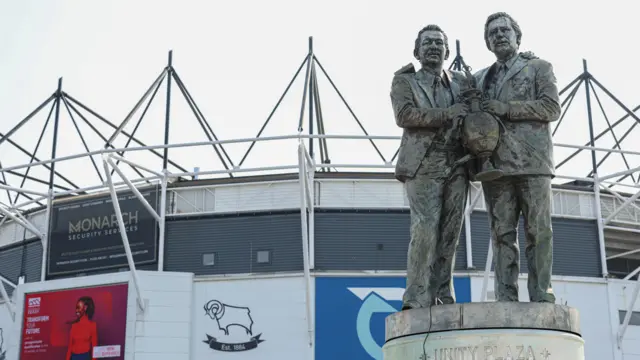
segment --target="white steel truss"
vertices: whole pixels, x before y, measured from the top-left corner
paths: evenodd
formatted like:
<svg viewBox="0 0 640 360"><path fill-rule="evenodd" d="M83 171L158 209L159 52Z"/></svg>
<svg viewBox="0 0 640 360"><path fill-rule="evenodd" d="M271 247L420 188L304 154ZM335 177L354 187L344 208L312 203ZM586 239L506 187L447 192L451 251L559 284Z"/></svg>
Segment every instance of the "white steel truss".
<svg viewBox="0 0 640 360"><path fill-rule="evenodd" d="M301 204L300 208L301 216L301 221L303 257L303 266L304 272L306 305L305 306L307 321L309 341L310 347L313 347L314 339L314 318L311 304L314 298L311 291L312 287L310 271L313 267L312 262L312 254L314 247L314 196L313 175L315 172L315 164L313 160L305 149L304 142L300 140L298 149L300 196Z"/></svg>
<svg viewBox="0 0 640 360"><path fill-rule="evenodd" d="M13 283L4 277L0 275L0 295L4 303L4 304L8 311L12 320L15 321L15 304L11 300L4 286L5 283L12 288L16 290L17 285Z"/></svg>
<svg viewBox="0 0 640 360"><path fill-rule="evenodd" d="M66 195L76 194L82 191L100 192L109 191L112 200L129 266L138 298L137 302L141 310L145 308L140 283L124 226L118 200L117 187L130 190L151 214L158 224L159 230L159 247L158 270L163 272L164 266L165 220L167 213L167 188L169 180L185 176L203 176L224 174L265 173L280 170L288 170L297 171L300 190L300 207L303 253L304 273L307 303L306 315L308 320L309 342L313 346L314 332L314 322L312 309L313 295L311 280L311 272L315 267L314 244L314 209L316 205L314 186L314 175L317 169L330 167L336 169L375 169L389 171L395 166L389 161L382 164L316 164L303 143L305 139L382 140L398 141L401 137L395 136L316 135L298 134L293 135L226 140L121 148L107 148L58 158L2 168L0 173L98 155L102 156L105 179L104 184L71 190L51 190L47 193L0 184L0 189L24 193L37 196L33 199L7 208L0 206L0 211L5 217L2 222L10 220L23 227L42 240L43 248L41 280L45 280L47 251L47 234L40 231L19 211L33 206L36 202L46 200L46 223L48 224L51 214L52 203L56 198ZM172 173L165 170L155 171L125 158L122 154L153 149L186 148L227 144L289 140L298 139L298 163L278 166L249 168L250 167L237 167L221 170L210 170L196 169L191 172ZM602 275L608 276L607 260L639 252L640 249L607 258L605 250L604 228L614 228L608 224L624 209L630 206L638 208L634 201L640 197L640 185L610 180L616 177L634 173L640 169L637 168L603 176L595 174L593 178L578 177L558 174L555 178L581 181L594 184L594 206L598 228L598 235L601 257ZM625 202L603 219L601 213L601 199L600 188L609 185L635 189L635 196L625 197L607 187L606 190ZM468 269L473 267L473 260L471 248L472 238L470 223L470 215L482 196L481 184L472 184L476 194L468 197L468 204L465 213L465 228L467 257L466 261ZM143 197L135 185L148 181L155 181L161 183L160 206L157 212L153 208ZM128 178L113 160L122 162L149 173L149 176L132 179ZM555 147L639 155L640 152L564 144L555 144ZM489 276L493 257L492 248L490 244L485 268L481 299L486 300ZM618 337L622 339L626 330L628 319L620 329ZM121 181L114 181L110 169L114 169ZM634 299L640 291L640 281L634 291ZM630 307L627 316L632 312Z"/></svg>

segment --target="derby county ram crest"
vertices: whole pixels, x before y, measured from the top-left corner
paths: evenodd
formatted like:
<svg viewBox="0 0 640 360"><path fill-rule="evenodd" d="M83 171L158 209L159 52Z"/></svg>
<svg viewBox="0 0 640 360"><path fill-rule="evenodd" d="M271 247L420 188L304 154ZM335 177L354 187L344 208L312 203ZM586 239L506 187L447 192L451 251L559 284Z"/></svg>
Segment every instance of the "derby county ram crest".
<svg viewBox="0 0 640 360"><path fill-rule="evenodd" d="M253 327L254 323L252 318L250 309L247 307L234 306L222 303L217 300L210 300L204 306L205 314L216 324L213 326L218 328L213 330L220 334L221 340L206 333L207 340L203 340L211 349L221 351L230 352L245 351L257 348L260 343L264 341L260 339L261 333L253 337Z"/></svg>

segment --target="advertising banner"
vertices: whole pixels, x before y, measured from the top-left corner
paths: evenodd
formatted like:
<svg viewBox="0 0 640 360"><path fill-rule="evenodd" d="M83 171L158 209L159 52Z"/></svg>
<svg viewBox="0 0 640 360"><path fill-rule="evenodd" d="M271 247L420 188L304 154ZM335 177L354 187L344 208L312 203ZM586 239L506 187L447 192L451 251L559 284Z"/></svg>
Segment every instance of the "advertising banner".
<svg viewBox="0 0 640 360"><path fill-rule="evenodd" d="M111 198L108 193L97 197L88 197L56 203L52 206L50 233L48 252L48 275L68 274L103 269L127 266L127 260ZM135 264L143 264L155 262L157 258L157 222L131 191L124 191L118 194L119 202ZM157 209L158 195L157 188L140 191L144 197L155 210Z"/></svg>
<svg viewBox="0 0 640 360"><path fill-rule="evenodd" d="M316 282L316 348L316 360L348 359L353 360L382 360L382 347L384 343L385 319L389 314L400 310L402 297L406 284L406 277L356 277L350 278L328 277L317 277ZM470 279L466 277L455 277L454 281L456 301L462 303L471 301Z"/></svg>
<svg viewBox="0 0 640 360"><path fill-rule="evenodd" d="M128 284L113 285L26 294L22 323L21 360L87 360L104 358L114 360L123 360L125 348L128 288Z"/></svg>

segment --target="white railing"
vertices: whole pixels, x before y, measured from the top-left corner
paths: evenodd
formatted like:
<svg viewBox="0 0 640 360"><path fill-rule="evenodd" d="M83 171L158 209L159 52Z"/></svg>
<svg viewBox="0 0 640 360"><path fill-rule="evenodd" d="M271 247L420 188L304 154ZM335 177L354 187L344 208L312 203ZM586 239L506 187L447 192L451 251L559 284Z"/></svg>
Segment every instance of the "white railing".
<svg viewBox="0 0 640 360"><path fill-rule="evenodd" d="M297 179L276 181L267 181L232 184L223 184L203 186L175 188L168 189L171 206L168 212L168 216L184 216L204 214L268 210L297 209L300 205L300 195L298 187L299 180Z"/></svg>
<svg viewBox="0 0 640 360"><path fill-rule="evenodd" d="M163 176L162 171L155 171L114 155L119 152L130 153L168 148L187 148L238 143L300 139L316 139L323 138L327 139L358 140L400 140L398 136L380 136L332 135L302 135L275 136L269 137L197 142L163 145L107 149L102 149L80 154L61 157L54 160L47 160L2 168L0 173L24 169L41 165L46 165L55 162L57 163L99 155L112 154L112 158L128 163L141 170L149 172L153 176L132 180L133 183L142 182L149 180L160 180ZM227 174L239 174L251 172L256 173L266 173L278 170L289 170L295 173L299 167L298 163L278 166L250 168L240 168L192 172L172 173L168 174L169 178L174 179L181 176L199 176ZM374 169L391 171L395 165L390 163L382 164L362 164L339 164L323 165L319 164L313 165L317 168L329 166L336 169ZM44 201L48 194L44 191L37 191L24 188L17 188L0 184L0 189L6 189L38 196L38 198L12 206L17 209L24 209L38 201ZM554 144L558 147L640 155L640 152L626 151L611 149L563 144ZM639 189L640 185L607 180L615 175L622 175L639 170L632 169L603 177L601 175L601 184L621 186ZM63 195L74 194L80 191L106 191L107 186L104 184L65 191L54 191L54 198ZM593 182L592 178L577 177L559 174L556 178L570 180L579 180L587 182ZM122 181L113 184L118 186L125 185Z"/></svg>
<svg viewBox="0 0 640 360"><path fill-rule="evenodd" d="M236 184L222 184L199 186L189 186L168 189L172 205L168 212L168 216L184 216L233 212L289 209L299 208L298 179L251 182ZM393 179L373 179L315 178L314 183L316 189L314 203L316 207L329 208L408 208L408 201L400 183ZM595 219L594 198L593 192L554 188L553 192L552 215L560 217ZM611 221L640 225L640 211L633 206L640 208L640 199L621 212ZM604 193L600 198L604 217L609 215L625 201ZM471 189L471 197L480 192L480 197L473 210L486 210L480 184L475 184Z"/></svg>

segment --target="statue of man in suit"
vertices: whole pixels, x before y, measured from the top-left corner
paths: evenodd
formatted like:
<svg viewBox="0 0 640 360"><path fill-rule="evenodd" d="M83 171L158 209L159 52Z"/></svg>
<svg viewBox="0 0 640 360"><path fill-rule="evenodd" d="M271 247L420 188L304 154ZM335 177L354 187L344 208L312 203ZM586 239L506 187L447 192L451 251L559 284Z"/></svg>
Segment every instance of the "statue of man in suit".
<svg viewBox="0 0 640 360"><path fill-rule="evenodd" d="M551 285L553 237L551 219L551 205L552 199L551 180L555 173L552 138L549 123L558 120L561 110L556 80L552 65L528 52L523 54L518 51L522 35L519 25L510 15L501 12L490 15L486 20L484 34L486 45L496 56L496 62L489 67L481 70L474 75L486 98L481 108L499 118L504 125L498 145L493 154L492 159L495 168L503 171L504 176L499 179L482 183L492 234L492 241L495 259L495 292L497 301L518 301L518 284L520 252L517 237L517 230L520 214L523 214L526 243L526 256L528 267L528 289L530 301L555 303L555 298Z"/></svg>
<svg viewBox="0 0 640 360"><path fill-rule="evenodd" d="M411 237L408 253L407 285L403 298L403 310L432 306L438 299L443 303L454 303L455 299L452 278L456 249L460 234L468 187L468 176L466 168L455 164L466 154L460 139L458 123L468 110L467 105L455 102L466 79L462 72L443 70L443 62L449 57L448 37L438 25L428 25L420 31L415 41L414 56L420 61L421 69L416 72L412 63L395 72L390 95L396 122L403 132L395 174L396 178L403 183L410 203L411 227Z"/></svg>

